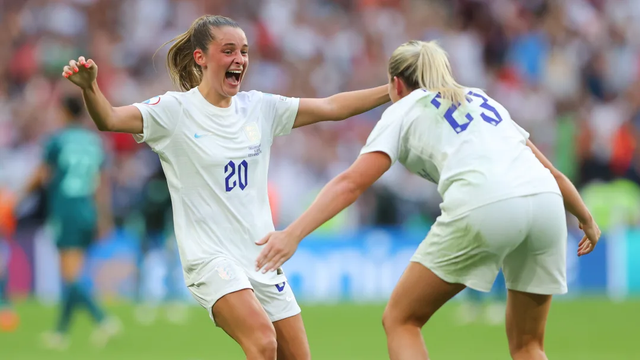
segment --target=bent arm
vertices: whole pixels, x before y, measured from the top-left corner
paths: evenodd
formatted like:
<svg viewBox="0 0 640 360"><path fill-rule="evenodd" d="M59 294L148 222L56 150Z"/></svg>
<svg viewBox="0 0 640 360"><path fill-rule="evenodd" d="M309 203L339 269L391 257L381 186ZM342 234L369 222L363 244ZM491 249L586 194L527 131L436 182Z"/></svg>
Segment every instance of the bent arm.
<svg viewBox="0 0 640 360"><path fill-rule="evenodd" d="M351 167L328 183L320 192L310 207L295 221L285 230L293 235L300 241L324 223L332 218L356 201L358 197L385 173L391 167L391 160L387 154L380 152L362 154Z"/></svg>
<svg viewBox="0 0 640 360"><path fill-rule="evenodd" d="M100 131L121 132L135 134L139 134L143 132L143 120L141 112L134 106L113 107L99 89L97 82L94 81L91 86L87 88L83 88L82 93L85 104L92 119Z"/></svg>
<svg viewBox="0 0 640 360"><path fill-rule="evenodd" d="M293 126L294 128L313 124L317 122L335 120L333 121L343 120L370 110L390 101L387 84L375 88L341 93L325 98L318 99L308 98L304 98L300 99L299 108Z"/></svg>
<svg viewBox="0 0 640 360"><path fill-rule="evenodd" d="M576 188L572 183L563 173L556 169L553 165L539 150L530 140L527 140L527 146L529 146L536 157L552 174L557 182L563 197L565 208L578 219L581 224L588 224L593 220L592 216Z"/></svg>

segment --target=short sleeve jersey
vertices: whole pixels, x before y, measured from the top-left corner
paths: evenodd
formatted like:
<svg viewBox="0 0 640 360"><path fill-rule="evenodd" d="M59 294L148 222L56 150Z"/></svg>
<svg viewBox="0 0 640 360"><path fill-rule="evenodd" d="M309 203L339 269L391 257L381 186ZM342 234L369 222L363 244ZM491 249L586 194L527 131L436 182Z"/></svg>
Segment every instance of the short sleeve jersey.
<svg viewBox="0 0 640 360"><path fill-rule="evenodd" d="M286 135L291 131L298 109L299 99L268 94L256 91L241 92L232 98L231 106L226 108L216 107L207 101L196 87L187 92L169 92L135 105L141 112L143 119L143 133L134 136L138 142L145 142L159 155L171 197L175 232L186 280L194 281L199 269L214 258L222 256L233 259L244 268L249 276L264 283L277 283L279 279L274 272L265 274L255 271L255 261L261 248L254 243L274 229L268 198L267 177L271 145L275 136Z"/></svg>
<svg viewBox="0 0 640 360"><path fill-rule="evenodd" d="M410 171L436 184L443 201L440 209L449 216L457 216L477 207L496 201L512 197L529 195L544 192L560 193L557 183L548 169L543 166L526 144L529 134L514 122L506 109L479 89L466 89L467 103L458 107L448 104L440 98L439 94L424 90L419 88L389 107L372 131L360 154L379 151L386 153L393 162L399 161Z"/></svg>

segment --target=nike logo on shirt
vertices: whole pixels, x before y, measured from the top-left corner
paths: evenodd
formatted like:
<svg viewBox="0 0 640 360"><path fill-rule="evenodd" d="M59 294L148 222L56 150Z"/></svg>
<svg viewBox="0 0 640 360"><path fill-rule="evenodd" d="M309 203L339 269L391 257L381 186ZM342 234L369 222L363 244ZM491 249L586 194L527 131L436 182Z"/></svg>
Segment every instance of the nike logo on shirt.
<svg viewBox="0 0 640 360"><path fill-rule="evenodd" d="M212 135L212 133L204 133L200 134L196 133L194 134L194 138L198 139L204 137Z"/></svg>

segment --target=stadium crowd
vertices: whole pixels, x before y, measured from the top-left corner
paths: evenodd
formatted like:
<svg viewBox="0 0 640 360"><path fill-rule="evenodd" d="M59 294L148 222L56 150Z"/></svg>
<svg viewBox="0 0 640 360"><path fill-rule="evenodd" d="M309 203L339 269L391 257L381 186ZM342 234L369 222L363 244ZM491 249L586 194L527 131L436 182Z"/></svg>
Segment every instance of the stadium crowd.
<svg viewBox="0 0 640 360"><path fill-rule="evenodd" d="M482 88L511 111L513 118L532 134L532 141L581 187L592 181L626 177L640 184L640 158L636 144L640 131L640 39L631 35L640 33L640 2L632 0L455 0L260 0L5 0L0 11L0 190L18 192L41 159L43 139L61 126L61 98L67 93L78 93L61 75L63 65L82 54L94 59L99 67L98 80L103 91L116 106L138 102L173 89L163 65L167 47L155 52L162 44L186 29L202 13L222 14L236 19L246 32L250 45L250 68L242 88L299 97L320 97L343 91L375 86L386 82L386 62L392 50L409 39L438 40L450 54L454 72L462 84ZM353 161L385 107L343 122L322 124L298 130L275 141L270 172L272 199L277 226L285 226L305 209L324 184ZM363 199L328 225L328 230L367 225L428 224L439 214L437 190L397 165ZM103 134L109 149L114 212L119 222L136 217L147 181L160 175L159 161L147 146L139 145L127 134Z"/></svg>

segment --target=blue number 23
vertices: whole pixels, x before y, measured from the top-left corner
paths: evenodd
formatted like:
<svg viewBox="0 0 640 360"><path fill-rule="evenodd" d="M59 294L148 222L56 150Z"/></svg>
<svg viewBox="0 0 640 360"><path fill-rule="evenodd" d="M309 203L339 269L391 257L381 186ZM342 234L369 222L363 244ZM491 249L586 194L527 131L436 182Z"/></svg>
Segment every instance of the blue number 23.
<svg viewBox="0 0 640 360"><path fill-rule="evenodd" d="M470 91L466 94L480 99L484 102L479 106L484 110L481 114L482 120L494 126L496 126L502 122L502 118L496 108L489 104L489 99L480 94ZM463 124L458 123L453 116L454 112L459 108L455 105L451 105L447 110L444 115L445 120L449 123L455 132L459 134L467 129L469 125L474 119L468 112L465 117L469 121ZM437 99L441 99L440 93L432 99L431 104L435 106L438 110L442 103Z"/></svg>

